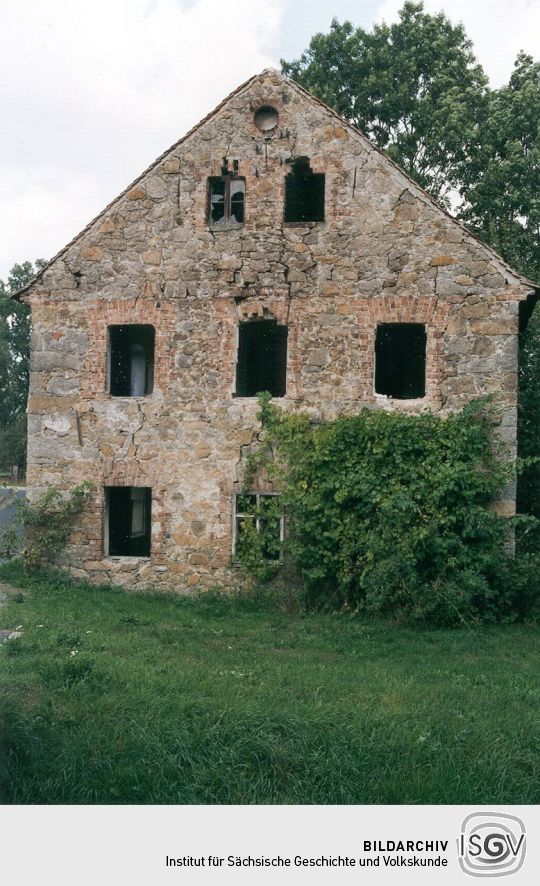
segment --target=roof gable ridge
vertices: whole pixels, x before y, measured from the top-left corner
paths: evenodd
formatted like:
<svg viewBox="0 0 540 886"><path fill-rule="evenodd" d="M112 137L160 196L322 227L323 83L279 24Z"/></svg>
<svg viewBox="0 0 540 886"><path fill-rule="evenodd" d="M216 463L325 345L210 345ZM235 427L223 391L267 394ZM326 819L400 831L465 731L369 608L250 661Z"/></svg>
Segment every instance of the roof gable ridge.
<svg viewBox="0 0 540 886"><path fill-rule="evenodd" d="M298 83L281 75L285 81L304 96L316 103L330 115L344 125L359 139L365 147L370 149L370 156L379 156L385 165L389 166L408 182L415 192L416 197L437 210L444 215L459 228L463 235L472 239L478 243L498 266L500 270L511 274L514 281L538 288L538 284L516 271L491 247L469 229L442 206L413 178L397 163L372 141L368 137L365 133L339 114L321 99L313 95Z"/></svg>
<svg viewBox="0 0 540 886"><path fill-rule="evenodd" d="M491 248L440 205L429 193L359 129L340 115L322 100L315 96L295 81L288 78L276 69L268 67L258 74L252 76L225 97L219 104L179 139L163 152L111 201L77 234L60 250L56 253L30 282L12 297L17 298L32 288L53 265L110 210L140 182L155 169L173 152L223 109L227 104L240 95L257 82L271 76L281 81L313 104L318 105L329 116L350 131L368 153L368 159L375 157L406 183L406 188L412 192L413 196L443 215L458 227L463 237L472 239L479 244L490 260L506 278L510 274L513 283L529 286L537 291L538 285L514 270Z"/></svg>
<svg viewBox="0 0 540 886"><path fill-rule="evenodd" d="M279 72L266 68L261 74L253 75L225 97L219 104L192 127L180 138L164 151L116 196L46 263L31 281L11 296L16 299L21 295L31 289L34 285L55 262L62 258L65 252L90 230L112 208L176 149L181 145L213 117L218 114L227 103L247 89L254 82L262 77L264 73L271 71L276 74Z"/></svg>

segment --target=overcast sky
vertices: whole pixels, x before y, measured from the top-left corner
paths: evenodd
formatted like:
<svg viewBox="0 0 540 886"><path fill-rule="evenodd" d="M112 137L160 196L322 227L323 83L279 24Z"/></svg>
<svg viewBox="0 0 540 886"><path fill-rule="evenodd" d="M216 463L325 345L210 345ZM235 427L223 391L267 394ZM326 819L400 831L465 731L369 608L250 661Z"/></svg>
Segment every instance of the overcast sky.
<svg viewBox="0 0 540 886"><path fill-rule="evenodd" d="M241 82L268 66L279 67L280 58L297 58L317 31L327 31L333 16L368 28L377 20L395 21L402 0L234 0L74 0L3 0L0 24L0 277L5 278L13 263L51 257L136 176ZM537 43L540 32L540 0L424 0L427 11L444 10L453 21L462 20L494 87L508 80L518 50L523 49L538 57Z"/></svg>

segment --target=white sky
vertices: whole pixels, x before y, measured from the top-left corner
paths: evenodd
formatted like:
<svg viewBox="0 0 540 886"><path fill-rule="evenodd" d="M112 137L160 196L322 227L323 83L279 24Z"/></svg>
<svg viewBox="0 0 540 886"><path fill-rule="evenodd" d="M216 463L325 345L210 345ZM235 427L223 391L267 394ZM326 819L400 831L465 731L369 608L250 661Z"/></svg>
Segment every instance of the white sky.
<svg viewBox="0 0 540 886"><path fill-rule="evenodd" d="M51 257L140 172L241 82L268 66L279 67L279 59L298 57L315 31L327 31L333 16L369 28L375 20L395 20L402 1L394 0L237 0L233 3L217 0L3 0L0 30L0 118L3 126L0 142L0 277L6 278L13 263ZM454 22L461 19L494 86L507 81L519 48L538 55L535 45L540 34L540 0L424 0L427 11L443 9Z"/></svg>

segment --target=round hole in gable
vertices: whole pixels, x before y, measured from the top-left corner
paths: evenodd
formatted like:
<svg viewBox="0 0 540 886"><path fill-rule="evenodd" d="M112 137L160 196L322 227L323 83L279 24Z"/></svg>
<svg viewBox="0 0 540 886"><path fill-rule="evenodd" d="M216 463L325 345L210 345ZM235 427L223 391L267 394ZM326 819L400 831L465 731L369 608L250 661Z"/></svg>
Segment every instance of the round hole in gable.
<svg viewBox="0 0 540 886"><path fill-rule="evenodd" d="M279 118L276 109L270 106L263 106L258 109L254 115L254 124L260 131L267 132L273 129L277 126Z"/></svg>

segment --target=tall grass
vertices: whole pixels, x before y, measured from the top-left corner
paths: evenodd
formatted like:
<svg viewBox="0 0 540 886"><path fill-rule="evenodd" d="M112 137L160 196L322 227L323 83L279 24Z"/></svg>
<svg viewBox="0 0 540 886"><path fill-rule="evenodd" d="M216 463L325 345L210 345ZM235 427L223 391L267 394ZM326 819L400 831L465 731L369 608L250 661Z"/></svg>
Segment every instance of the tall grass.
<svg viewBox="0 0 540 886"><path fill-rule="evenodd" d="M23 577L16 566L3 566L0 573L25 589L0 615L0 624L11 627L22 624L23 636L0 647L0 792L4 803L338 803L534 803L540 798L536 765L535 722L538 709L538 628L507 626L479 630L414 630L386 623L368 623L343 615L287 615L252 601L208 596L193 599L133 594L74 583L57 577Z"/></svg>

